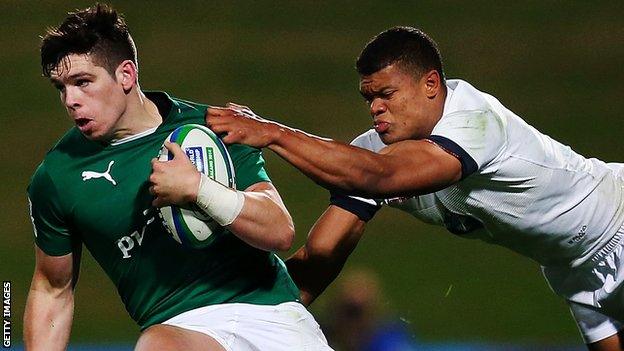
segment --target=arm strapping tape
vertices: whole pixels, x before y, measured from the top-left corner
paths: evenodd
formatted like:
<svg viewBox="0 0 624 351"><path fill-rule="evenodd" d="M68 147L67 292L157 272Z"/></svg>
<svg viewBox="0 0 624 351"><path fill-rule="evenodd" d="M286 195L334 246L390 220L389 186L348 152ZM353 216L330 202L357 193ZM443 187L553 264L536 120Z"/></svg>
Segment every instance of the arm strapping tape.
<svg viewBox="0 0 624 351"><path fill-rule="evenodd" d="M221 225L224 226L230 225L239 215L244 205L245 197L243 192L229 188L211 179L202 173L198 191L196 204L208 215Z"/></svg>

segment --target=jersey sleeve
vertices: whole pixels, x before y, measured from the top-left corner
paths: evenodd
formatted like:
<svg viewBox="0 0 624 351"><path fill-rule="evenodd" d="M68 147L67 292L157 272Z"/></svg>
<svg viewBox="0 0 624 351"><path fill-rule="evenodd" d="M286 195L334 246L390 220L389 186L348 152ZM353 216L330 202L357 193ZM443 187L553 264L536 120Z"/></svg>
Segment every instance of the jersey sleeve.
<svg viewBox="0 0 624 351"><path fill-rule="evenodd" d="M261 182L271 182L264 167L265 162L262 156L261 150L244 145L238 144L234 144L227 147L232 159L235 171L236 183L236 188L239 190L244 190L254 184Z"/></svg>
<svg viewBox="0 0 624 351"><path fill-rule="evenodd" d="M45 253L52 256L61 256L72 252L74 240L70 232L66 215L63 210L60 201L60 196L56 187L46 170L43 163L34 174L28 187L28 193L31 219L32 221L36 245Z"/></svg>
<svg viewBox="0 0 624 351"><path fill-rule="evenodd" d="M477 110L475 111L459 111L443 116L427 139L436 144L457 158L462 166L462 178L482 169L492 162L502 151L506 142L506 132L504 123L499 116L489 110L485 111Z"/></svg>
<svg viewBox="0 0 624 351"><path fill-rule="evenodd" d="M374 216L381 207L376 201L359 197L350 196L336 192L331 192L330 200L330 204L341 208L354 214L361 220L367 222Z"/></svg>

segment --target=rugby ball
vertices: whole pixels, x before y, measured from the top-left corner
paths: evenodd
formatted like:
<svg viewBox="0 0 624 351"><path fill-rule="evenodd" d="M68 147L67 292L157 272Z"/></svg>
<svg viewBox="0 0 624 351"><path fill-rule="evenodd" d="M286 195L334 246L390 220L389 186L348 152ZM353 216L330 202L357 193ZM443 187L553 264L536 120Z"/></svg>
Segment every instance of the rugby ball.
<svg viewBox="0 0 624 351"><path fill-rule="evenodd" d="M235 188L235 177L233 164L224 144L209 128L196 124L187 124L177 128L167 137L166 141L177 143L186 154L199 171L214 180L228 187ZM164 226L174 240L186 247L199 249L204 248L211 244L225 229L202 211L194 203L188 207L168 206L159 208L158 212ZM172 159L173 155L168 152L163 143L158 159L164 162Z"/></svg>

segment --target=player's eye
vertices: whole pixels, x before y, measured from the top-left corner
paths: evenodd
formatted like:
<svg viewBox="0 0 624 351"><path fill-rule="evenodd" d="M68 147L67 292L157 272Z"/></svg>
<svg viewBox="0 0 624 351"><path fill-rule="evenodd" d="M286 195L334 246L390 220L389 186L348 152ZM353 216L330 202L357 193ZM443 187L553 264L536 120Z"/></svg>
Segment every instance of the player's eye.
<svg viewBox="0 0 624 351"><path fill-rule="evenodd" d="M63 92L65 89L64 85L60 84L54 84L54 86L58 91Z"/></svg>
<svg viewBox="0 0 624 351"><path fill-rule="evenodd" d="M385 91L381 93L380 96L383 99L389 99L393 97L394 91Z"/></svg>
<svg viewBox="0 0 624 351"><path fill-rule="evenodd" d="M81 87L85 87L91 82L85 79L80 79L76 81L75 85Z"/></svg>

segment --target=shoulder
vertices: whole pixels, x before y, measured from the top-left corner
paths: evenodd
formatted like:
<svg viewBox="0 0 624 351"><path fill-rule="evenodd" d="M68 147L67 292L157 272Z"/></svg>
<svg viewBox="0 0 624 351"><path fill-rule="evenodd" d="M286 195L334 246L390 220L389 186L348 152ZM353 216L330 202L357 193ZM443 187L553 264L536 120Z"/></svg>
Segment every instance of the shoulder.
<svg viewBox="0 0 624 351"><path fill-rule="evenodd" d="M491 137L493 133L505 136L507 124L505 114L501 112L503 106L492 96L480 91L467 82L462 80L447 80L448 95L443 114L440 120L433 129L432 134L444 133L445 130L455 130L455 133L465 133L470 138L482 138L486 136Z"/></svg>
<svg viewBox="0 0 624 351"><path fill-rule="evenodd" d="M48 170L48 166L45 159L38 166L30 179L30 183L28 187L29 192L38 191L47 188L52 182Z"/></svg>
<svg viewBox="0 0 624 351"><path fill-rule="evenodd" d="M183 99L172 97L172 99L177 105L180 109L183 114L185 112L188 113L198 112L204 114L207 108L208 108L208 104L199 103Z"/></svg>
<svg viewBox="0 0 624 351"><path fill-rule="evenodd" d="M466 82L457 80L448 81L449 93L442 116L434 127L429 138L446 149L451 149L456 154L470 156L465 158L474 160L480 170L501 155L505 149L508 142L507 119L503 106L493 97L478 90Z"/></svg>
<svg viewBox="0 0 624 351"><path fill-rule="evenodd" d="M476 88L468 82L457 79L447 80L447 98L445 102L443 115L447 115L454 114L461 111L491 111L497 115L501 115L500 110L504 108L504 107L495 97Z"/></svg>
<svg viewBox="0 0 624 351"><path fill-rule="evenodd" d="M45 160L37 167L31 178L27 190L32 209L33 203L38 205L53 203L51 202L58 203L61 201L59 194L57 182L54 181L53 176L50 171L55 169L55 166L50 166L49 161Z"/></svg>
<svg viewBox="0 0 624 351"><path fill-rule="evenodd" d="M189 123L204 124L205 113L208 107L208 105L174 97L170 97L173 103L173 108L176 109L175 114L177 116L175 120L176 124L185 124Z"/></svg>
<svg viewBox="0 0 624 351"><path fill-rule="evenodd" d="M463 110L455 111L451 113L443 115L439 122L435 126L431 134L433 135L443 133L448 130L455 130L460 133L473 138L482 138L491 133L497 133L502 135L506 135L506 121L502 116L491 109L483 110Z"/></svg>

